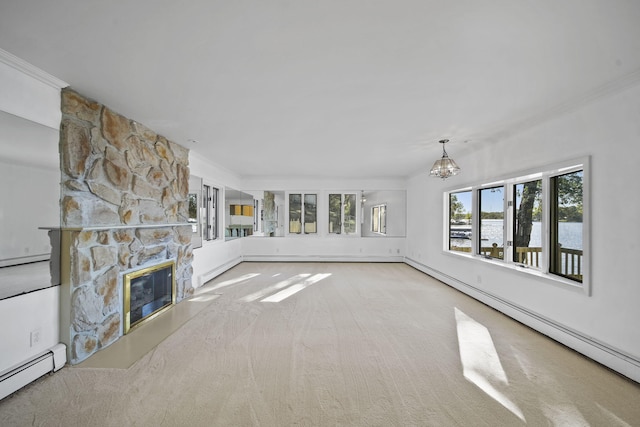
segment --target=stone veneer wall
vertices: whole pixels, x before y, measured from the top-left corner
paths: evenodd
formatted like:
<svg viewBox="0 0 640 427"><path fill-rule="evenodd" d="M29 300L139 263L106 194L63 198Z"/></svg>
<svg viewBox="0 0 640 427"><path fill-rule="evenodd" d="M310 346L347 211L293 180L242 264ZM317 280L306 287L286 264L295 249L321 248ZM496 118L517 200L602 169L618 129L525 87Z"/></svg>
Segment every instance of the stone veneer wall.
<svg viewBox="0 0 640 427"><path fill-rule="evenodd" d="M188 222L188 150L155 133L149 129L70 89L63 89L62 94L62 116L60 146L61 166L61 225L63 236L62 254L68 252L68 277L62 279L61 308L71 313L61 312L61 318L69 320L61 325L61 340L67 344L70 363L75 364L117 340L123 333L122 297L123 274L171 259L176 260L177 301L181 300L193 293L191 278L192 268L191 226Z"/></svg>

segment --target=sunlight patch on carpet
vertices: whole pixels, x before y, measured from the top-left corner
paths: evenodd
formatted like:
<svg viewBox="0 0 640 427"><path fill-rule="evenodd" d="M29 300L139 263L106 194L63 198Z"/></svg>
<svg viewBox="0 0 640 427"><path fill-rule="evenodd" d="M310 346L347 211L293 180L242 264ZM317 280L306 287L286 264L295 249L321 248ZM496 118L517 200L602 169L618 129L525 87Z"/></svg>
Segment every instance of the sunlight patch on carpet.
<svg viewBox="0 0 640 427"><path fill-rule="evenodd" d="M247 302L251 302L257 300L266 296L270 294L275 291L285 288L310 276L311 276L310 272L296 275L284 280L241 298L241 301Z"/></svg>
<svg viewBox="0 0 640 427"><path fill-rule="evenodd" d="M322 280L331 275L331 273L327 273L325 274L317 274L305 280L301 283L294 284L288 288L281 291L260 301L263 302L279 302L312 285Z"/></svg>
<svg viewBox="0 0 640 427"><path fill-rule="evenodd" d="M463 367L463 374L465 378L477 386L484 392L523 421L525 421L524 415L518 406L502 392L497 387L504 388L508 386L508 380L489 332L487 328L470 317L457 308L454 307L461 362Z"/></svg>

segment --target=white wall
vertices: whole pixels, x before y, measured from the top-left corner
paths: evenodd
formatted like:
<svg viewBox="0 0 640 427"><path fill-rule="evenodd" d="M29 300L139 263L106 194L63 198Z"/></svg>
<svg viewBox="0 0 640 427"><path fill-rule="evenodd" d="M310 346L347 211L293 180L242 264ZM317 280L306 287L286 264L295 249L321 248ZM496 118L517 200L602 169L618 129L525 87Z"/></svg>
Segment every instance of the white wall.
<svg viewBox="0 0 640 427"><path fill-rule="evenodd" d="M290 235L286 234L286 214L284 219L285 225L285 237L273 237L253 236L242 239L243 260L256 261L381 261L401 262L405 254L405 237L364 237L328 234L328 193L347 193L364 191L405 190L406 184L405 179L319 179L302 177L281 179L253 177L244 181L242 190L256 194L264 190L318 194L317 212L318 216L318 230L317 234ZM401 215L407 215L403 208Z"/></svg>
<svg viewBox="0 0 640 427"><path fill-rule="evenodd" d="M0 358L0 375L43 353L60 342L59 337L59 307L58 303L60 287L57 286L6 299L0 300L0 324L4 325L1 330L0 341L1 345ZM37 334L37 343L32 341L32 333Z"/></svg>
<svg viewBox="0 0 640 427"><path fill-rule="evenodd" d="M466 155L458 155L453 145L448 152L462 168L462 174L444 181L421 174L410 179L408 189L409 231L407 254L410 263L494 306L636 380L640 381L640 287L638 281L637 261L640 238L638 223L640 199L635 188L640 179L640 85L599 98L536 126ZM443 252L443 191L531 168L542 167L560 160L591 155L591 204L592 296L525 273L510 270L479 260L450 255Z"/></svg>

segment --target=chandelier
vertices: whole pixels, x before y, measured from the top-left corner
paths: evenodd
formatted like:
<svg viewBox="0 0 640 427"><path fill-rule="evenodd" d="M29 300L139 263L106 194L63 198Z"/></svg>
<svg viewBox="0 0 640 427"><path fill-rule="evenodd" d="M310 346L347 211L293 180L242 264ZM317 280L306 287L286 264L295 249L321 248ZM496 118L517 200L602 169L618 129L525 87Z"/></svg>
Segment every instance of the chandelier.
<svg viewBox="0 0 640 427"><path fill-rule="evenodd" d="M442 144L443 152L442 158L436 161L430 171L430 176L437 177L445 179L451 176L456 175L460 172L460 168L458 166L455 161L449 158L444 145L450 140L444 139L438 142Z"/></svg>

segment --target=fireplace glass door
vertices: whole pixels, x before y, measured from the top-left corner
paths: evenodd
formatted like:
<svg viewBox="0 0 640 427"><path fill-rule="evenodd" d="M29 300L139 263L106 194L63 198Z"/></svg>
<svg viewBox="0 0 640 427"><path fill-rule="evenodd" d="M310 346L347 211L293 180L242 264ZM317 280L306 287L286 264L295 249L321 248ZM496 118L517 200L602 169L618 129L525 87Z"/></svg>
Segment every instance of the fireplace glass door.
<svg viewBox="0 0 640 427"><path fill-rule="evenodd" d="M175 303L176 298L175 285L175 264L172 260L161 264L125 274L124 279L124 334L128 333L130 329L155 316Z"/></svg>

